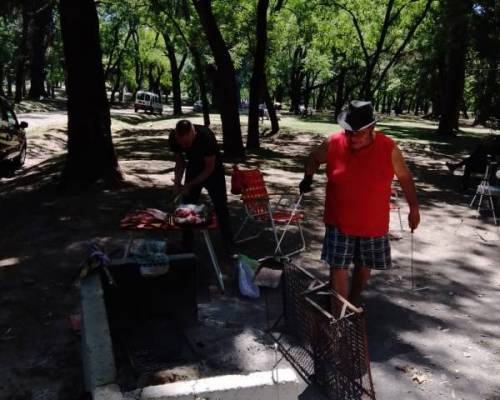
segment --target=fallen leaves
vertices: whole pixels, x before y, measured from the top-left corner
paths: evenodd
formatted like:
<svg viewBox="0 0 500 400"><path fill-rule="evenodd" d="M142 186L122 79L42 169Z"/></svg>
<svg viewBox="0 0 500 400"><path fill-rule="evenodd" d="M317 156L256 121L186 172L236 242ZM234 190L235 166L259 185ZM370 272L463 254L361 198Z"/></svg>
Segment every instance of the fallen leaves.
<svg viewBox="0 0 500 400"><path fill-rule="evenodd" d="M407 365L399 365L394 368L397 370L403 372L409 376L412 381L420 385L425 382L430 380L432 376L431 372L428 368L423 370L413 366Z"/></svg>

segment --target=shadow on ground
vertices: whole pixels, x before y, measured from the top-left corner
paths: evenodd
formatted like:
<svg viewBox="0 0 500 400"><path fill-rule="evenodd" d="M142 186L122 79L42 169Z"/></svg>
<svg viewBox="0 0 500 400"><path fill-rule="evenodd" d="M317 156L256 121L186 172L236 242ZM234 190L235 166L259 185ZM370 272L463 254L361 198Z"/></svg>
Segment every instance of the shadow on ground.
<svg viewBox="0 0 500 400"><path fill-rule="evenodd" d="M130 180L123 188L113 191L101 188L81 195L64 195L57 191L57 178L65 158L59 153L36 165L16 171L1 171L0 248L0 283L2 315L0 319L0 353L8 363L0 362L0 387L6 388L6 398L27 386L34 392L43 387L64 398L82 391L78 336L70 330L67 317L77 311L78 293L73 284L81 262L87 255L92 241L112 250L122 247L128 233L119 230L119 221L128 210L149 207L165 209L167 199L173 197L169 186L175 160L167 145L168 130L138 129L116 131L114 140L122 168ZM414 260L419 287L429 286L427 290L418 292L408 289L409 267L412 261L408 231L400 242L394 243L395 266L392 271L374 274L366 299L370 350L373 363L391 366L393 375L403 374L395 368L403 362L432 370L435 382L427 387L432 399L442 374L452 383L445 384L466 398L475 398L479 384L494 394L494 384L475 370L477 365L496 366L499 335L497 328L499 278L493 262L498 257L498 239L491 239L492 225L490 220L475 220L467 207L471 193L464 195L456 192L459 177L450 175L443 162L474 146L477 138L463 137L447 141L434 137L431 130L388 126L387 131L397 139L417 180L423 217ZM302 162L312 145L321 143L322 135L288 132L263 140L261 149L249 154L242 167L259 168L263 171L270 191L297 193L303 170ZM323 232L322 215L325 177L320 174L315 179L315 190L304 199L307 218L304 229L309 248L298 260L320 275L326 276L326 271L318 262ZM256 257L269 253L273 247L270 235L244 246L244 252ZM234 226L238 225L243 212L238 197L230 196L230 205ZM235 273L233 262L224 258L217 249L230 283ZM198 245L199 259L208 260L206 249ZM222 248L219 236L213 234L216 249ZM476 351L471 359L462 354ZM407 386L415 386L409 376Z"/></svg>

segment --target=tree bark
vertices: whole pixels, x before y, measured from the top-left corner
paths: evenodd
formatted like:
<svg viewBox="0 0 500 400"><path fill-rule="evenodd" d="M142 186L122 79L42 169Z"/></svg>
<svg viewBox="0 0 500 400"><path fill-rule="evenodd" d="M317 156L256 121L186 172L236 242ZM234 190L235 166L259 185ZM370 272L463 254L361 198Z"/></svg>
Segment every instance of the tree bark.
<svg viewBox="0 0 500 400"><path fill-rule="evenodd" d="M202 108L204 121L204 125L208 127L210 126L210 122L208 94L207 86L205 82L205 75L203 71L203 65L196 41L188 39L179 25L176 18L172 17L168 12L167 15L176 28L180 36L191 53L196 76L196 78L200 94L200 98L202 102ZM181 5L183 16L189 24L191 20L191 16L187 0L183 0Z"/></svg>
<svg viewBox="0 0 500 400"><path fill-rule="evenodd" d="M315 104L315 109L318 111L322 111L324 107L324 103L326 92L326 85L323 85L319 87L318 95Z"/></svg>
<svg viewBox="0 0 500 400"><path fill-rule="evenodd" d="M446 34L446 42L444 47L447 51L445 61L446 75L445 73L444 91L441 96L441 114L439 122L438 133L447 136L452 136L458 128L459 112L463 95L465 76L465 65L467 46L468 17L471 10L471 5L469 0L445 0L443 4L444 10L444 19Z"/></svg>
<svg viewBox="0 0 500 400"><path fill-rule="evenodd" d="M10 98L14 97L13 96L13 89L12 91L13 82L12 75L9 69L7 71L7 96Z"/></svg>
<svg viewBox="0 0 500 400"><path fill-rule="evenodd" d="M485 125L492 113L493 109L493 101L495 92L498 87L496 83L497 79L498 62L497 59L491 59L488 63L488 68L486 82L484 90L481 94L479 100L478 112L476 114L476 118L473 124L478 124Z"/></svg>
<svg viewBox="0 0 500 400"><path fill-rule="evenodd" d="M168 33L166 32L162 32L164 39L166 47L166 51L170 64L171 73L172 81L173 103L173 115L178 116L182 115L181 87L180 76L180 69L178 65L176 56L175 47Z"/></svg>
<svg viewBox="0 0 500 400"><path fill-rule="evenodd" d="M263 96L264 79L265 71L265 61L267 42L267 12L269 4L269 0L259 0L257 7L256 47L255 49L253 70L250 82L250 88L248 120L247 149L257 149L260 147L259 132L259 104Z"/></svg>
<svg viewBox="0 0 500 400"><path fill-rule="evenodd" d="M68 116L68 151L66 161L61 179L62 186L75 188L90 185L103 178L108 182L117 183L123 179L118 163L112 140L109 104L106 95L104 75L102 63L102 55L99 38L99 25L95 2L91 0L81 0L77 2L70 0L60 0L59 7L61 19L61 28L67 76Z"/></svg>
<svg viewBox="0 0 500 400"><path fill-rule="evenodd" d="M25 83L25 67L27 55L27 41L29 22L29 14L27 2L22 2L22 32L20 38L20 42L18 48L17 56L16 75L16 81L15 102L20 103L23 98L23 90Z"/></svg>
<svg viewBox="0 0 500 400"><path fill-rule="evenodd" d="M382 100L381 111L383 114L387 113L387 91L388 90L384 89Z"/></svg>
<svg viewBox="0 0 500 400"><path fill-rule="evenodd" d="M5 93L3 85L4 79L4 72L5 70L3 64L0 63L0 96L1 96L5 97Z"/></svg>
<svg viewBox="0 0 500 400"><path fill-rule="evenodd" d="M342 68L339 74L337 81L337 82L336 98L335 101L334 111L335 121L342 110L344 99L345 80L347 72L347 68Z"/></svg>
<svg viewBox="0 0 500 400"><path fill-rule="evenodd" d="M193 57L193 61L197 78L197 80L200 92L200 97L202 102L202 106L204 121L204 125L208 127L210 126L209 104L208 99L207 92L201 59L197 49L191 47L191 52Z"/></svg>
<svg viewBox="0 0 500 400"><path fill-rule="evenodd" d="M201 24L203 28L216 63L216 82L214 82L214 86L218 84L219 111L221 116L223 135L223 143L224 155L227 157L244 157L244 152L239 115L239 109L236 79L234 66L229 53L228 49L219 29L213 12L210 0L193 0L194 6L200 19Z"/></svg>
<svg viewBox="0 0 500 400"><path fill-rule="evenodd" d="M465 119L469 119L469 116L467 110L467 106L465 100L466 99L462 97L461 103L461 110Z"/></svg>
<svg viewBox="0 0 500 400"><path fill-rule="evenodd" d="M135 53L134 56L135 78L136 88L134 92L134 99L138 90L142 89L142 85L144 77L143 70L143 66L140 59L140 51L139 36L137 30L135 30L132 35L134 46Z"/></svg>
<svg viewBox="0 0 500 400"><path fill-rule="evenodd" d="M271 124L271 135L277 133L280 129L275 107L274 102L270 94L268 84L267 77L264 73L264 98L267 110L268 110L269 117Z"/></svg>
<svg viewBox="0 0 500 400"><path fill-rule="evenodd" d="M302 96L302 86L305 75L303 71L303 60L306 55L306 50L303 50L301 46L298 46L294 52L292 63L290 83L290 96L291 106L290 111L297 115L298 115L300 111L300 107Z"/></svg>
<svg viewBox="0 0 500 400"><path fill-rule="evenodd" d="M116 92L119 90L122 78L122 71L120 67L119 66L116 72L116 76L115 80L110 97L110 104L114 104L115 100Z"/></svg>
<svg viewBox="0 0 500 400"><path fill-rule="evenodd" d="M47 38L48 36L52 18L52 4L45 1L35 1L35 11L33 19L31 58L31 85L28 97L36 100L47 95L44 85L45 79L45 55L47 47Z"/></svg>

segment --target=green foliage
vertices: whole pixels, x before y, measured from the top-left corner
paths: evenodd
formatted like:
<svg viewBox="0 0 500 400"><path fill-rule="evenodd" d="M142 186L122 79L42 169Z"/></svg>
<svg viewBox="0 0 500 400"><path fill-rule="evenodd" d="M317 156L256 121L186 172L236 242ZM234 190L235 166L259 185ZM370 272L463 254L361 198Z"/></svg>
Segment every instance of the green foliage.
<svg viewBox="0 0 500 400"><path fill-rule="evenodd" d="M426 6L427 0L391 0L372 2L361 0L286 0L279 12L274 9L276 2L271 0L268 12L268 41L266 64L268 84L272 93L280 91L287 98L290 94L291 77L298 69L303 75L301 91L303 97L309 89L313 98L322 90L327 107L332 107L337 95L338 78L344 73L346 98L359 96L364 76L372 69L370 78L375 97L379 99L384 95L410 99L420 97L425 101L433 101L440 88L439 64L446 47L442 18L443 12L442 2L434 1L429 12L416 31L414 36L406 43L407 36ZM170 65L166 52L166 44L173 46L178 64L187 56L181 75L182 94L190 100L199 98L197 78L193 57L193 50L199 55L204 66L214 61L191 0L108 0L98 3L102 52L108 87L112 87L119 77L130 92L150 85L149 79L157 80L166 91L172 87ZM491 65L498 67L498 56L500 52L500 7L495 0L475 1L470 17L470 35L464 96L469 108L475 107L484 92ZM256 43L256 14L257 0L212 0L212 9L235 66L242 99L247 97ZM6 1L0 9L0 61L5 68L13 72L21 29L21 12L16 2ZM47 55L47 79L52 82L63 81L61 37L58 24L54 23ZM381 41L382 28L389 3L392 7L387 31ZM294 55L297 49L301 50L299 58L294 66ZM497 77L495 91L499 90ZM398 53L404 43L404 51Z"/></svg>

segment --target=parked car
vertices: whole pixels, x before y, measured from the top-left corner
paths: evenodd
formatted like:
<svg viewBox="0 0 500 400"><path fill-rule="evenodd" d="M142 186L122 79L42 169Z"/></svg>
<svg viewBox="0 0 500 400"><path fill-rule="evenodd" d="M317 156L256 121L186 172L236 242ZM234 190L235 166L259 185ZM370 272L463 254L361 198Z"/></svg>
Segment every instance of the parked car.
<svg viewBox="0 0 500 400"><path fill-rule="evenodd" d="M134 111L137 113L139 109L148 112L162 114L163 112L163 107L160 96L154 93L145 91L137 91L134 106Z"/></svg>
<svg viewBox="0 0 500 400"><path fill-rule="evenodd" d="M23 121L19 123L13 108L7 100L1 97L0 98L0 163L10 162L14 167L21 167L24 163L26 158L27 142L25 130L28 126L28 123Z"/></svg>

